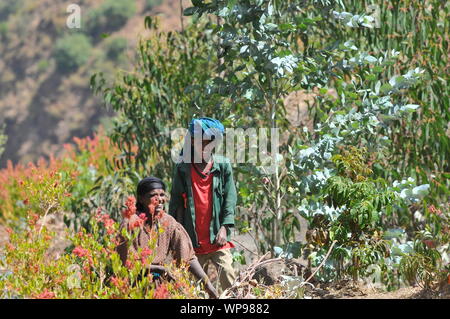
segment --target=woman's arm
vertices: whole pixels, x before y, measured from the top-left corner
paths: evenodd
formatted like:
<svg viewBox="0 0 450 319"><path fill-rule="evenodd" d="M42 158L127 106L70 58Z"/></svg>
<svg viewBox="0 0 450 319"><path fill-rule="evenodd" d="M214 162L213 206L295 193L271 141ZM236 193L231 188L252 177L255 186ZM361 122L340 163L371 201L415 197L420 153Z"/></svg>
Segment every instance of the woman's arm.
<svg viewBox="0 0 450 319"><path fill-rule="evenodd" d="M150 265L149 270L151 271L149 272L154 272L166 277L170 280L177 280L172 275L164 266L156 265Z"/></svg>
<svg viewBox="0 0 450 319"><path fill-rule="evenodd" d="M211 299L218 299L218 294L211 282L199 263L197 258L195 258L190 261L190 265L189 269L192 274L199 280L200 280L205 284L205 288L208 294Z"/></svg>

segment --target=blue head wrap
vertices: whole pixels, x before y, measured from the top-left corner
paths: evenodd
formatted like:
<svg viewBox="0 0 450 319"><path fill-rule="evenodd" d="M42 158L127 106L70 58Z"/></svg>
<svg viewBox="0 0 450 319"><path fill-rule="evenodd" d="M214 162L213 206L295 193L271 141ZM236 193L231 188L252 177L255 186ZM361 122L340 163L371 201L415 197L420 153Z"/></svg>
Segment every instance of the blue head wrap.
<svg viewBox="0 0 450 319"><path fill-rule="evenodd" d="M224 127L222 123L218 120L206 117L196 119L192 119L189 125L189 131L192 137L196 134L201 134L206 137L209 138L222 137L224 132Z"/></svg>

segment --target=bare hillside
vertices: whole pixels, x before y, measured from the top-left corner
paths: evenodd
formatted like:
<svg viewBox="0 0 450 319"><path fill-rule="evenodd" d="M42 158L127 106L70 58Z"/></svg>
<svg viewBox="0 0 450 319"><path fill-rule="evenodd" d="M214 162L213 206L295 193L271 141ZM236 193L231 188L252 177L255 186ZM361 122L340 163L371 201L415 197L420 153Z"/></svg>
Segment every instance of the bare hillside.
<svg viewBox="0 0 450 319"><path fill-rule="evenodd" d="M8 137L4 153L0 159L0 167L4 167L8 159L14 162L27 162L52 153L57 154L62 148L62 144L71 141L73 137L90 135L101 121L107 121L112 114L106 111L98 97L94 97L89 87L89 80L92 74L103 71L111 80L121 70L131 70L133 66L133 57L138 39L146 36L144 30L144 19L146 15L159 15L162 30L180 29L180 0L141 0L131 1L91 0L66 1L58 0L7 0L0 4L0 127L6 123L5 133ZM69 29L65 23L68 17L67 6L71 3L77 3L81 9L81 29ZM183 7L189 6L191 1L183 1Z"/></svg>

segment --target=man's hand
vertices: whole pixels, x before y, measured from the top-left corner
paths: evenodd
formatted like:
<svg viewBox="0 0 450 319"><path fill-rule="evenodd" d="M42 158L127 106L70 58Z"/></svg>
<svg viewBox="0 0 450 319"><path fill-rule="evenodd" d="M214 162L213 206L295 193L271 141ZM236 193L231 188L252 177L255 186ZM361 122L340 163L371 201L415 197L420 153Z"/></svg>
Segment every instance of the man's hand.
<svg viewBox="0 0 450 319"><path fill-rule="evenodd" d="M227 231L226 226L221 226L215 240L215 243L220 246L224 246L227 242Z"/></svg>

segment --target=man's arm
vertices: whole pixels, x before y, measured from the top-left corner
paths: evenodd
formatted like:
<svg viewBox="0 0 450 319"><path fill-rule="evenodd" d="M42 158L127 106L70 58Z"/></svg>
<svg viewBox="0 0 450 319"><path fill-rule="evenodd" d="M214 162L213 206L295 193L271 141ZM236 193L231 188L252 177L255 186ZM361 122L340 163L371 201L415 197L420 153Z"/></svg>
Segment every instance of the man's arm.
<svg viewBox="0 0 450 319"><path fill-rule="evenodd" d="M221 246L225 245L228 241L228 234L230 234L229 228L234 227L235 211L236 204L237 200L237 196L236 189L234 182L231 164L228 161L225 165L224 174L224 194L222 210L221 209L220 216L221 226L216 236L215 243Z"/></svg>
<svg viewBox="0 0 450 319"><path fill-rule="evenodd" d="M225 165L224 174L224 193L223 204L221 214L221 224L222 226L226 225L226 227L233 227L235 222L235 209L237 201L237 196L236 187L234 181L231 163L227 162Z"/></svg>

